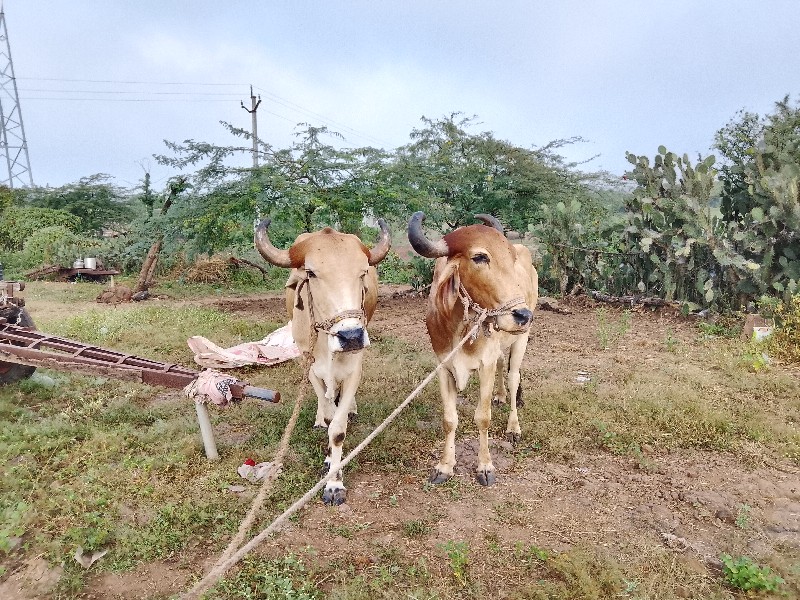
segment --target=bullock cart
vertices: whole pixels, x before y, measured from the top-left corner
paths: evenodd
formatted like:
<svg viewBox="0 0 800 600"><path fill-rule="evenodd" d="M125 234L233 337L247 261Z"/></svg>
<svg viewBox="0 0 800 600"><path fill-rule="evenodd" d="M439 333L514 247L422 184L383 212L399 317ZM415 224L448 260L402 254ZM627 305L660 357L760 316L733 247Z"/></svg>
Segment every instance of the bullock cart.
<svg viewBox="0 0 800 600"><path fill-rule="evenodd" d="M26 285L22 282L0 280L0 385L13 383L29 377L40 367L61 371L108 377L168 388L190 390L201 378L225 396L225 400L238 401L248 397L276 403L280 401L280 392L252 386L243 380L221 375L215 380L209 371L200 372L175 364L156 361L51 335L37 331L33 320L25 308L25 300L20 295ZM200 428L207 457L211 460L219 458L203 394L193 393Z"/></svg>

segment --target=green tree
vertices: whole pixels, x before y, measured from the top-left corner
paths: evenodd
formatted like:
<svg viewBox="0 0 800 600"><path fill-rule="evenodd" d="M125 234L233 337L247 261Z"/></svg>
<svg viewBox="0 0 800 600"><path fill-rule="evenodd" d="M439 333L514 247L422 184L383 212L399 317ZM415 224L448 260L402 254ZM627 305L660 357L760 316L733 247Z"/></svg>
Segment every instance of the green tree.
<svg viewBox="0 0 800 600"><path fill-rule="evenodd" d="M14 251L22 250L27 239L35 232L51 226L61 226L73 232L80 232L81 220L68 212L62 210L25 206L13 205L6 208L0 215L0 247Z"/></svg>
<svg viewBox="0 0 800 600"><path fill-rule="evenodd" d="M331 225L342 231L359 234L362 230L365 217L380 216L389 219L404 213L402 196L387 167L387 153L371 148L339 148L327 142L327 138L342 139L339 135L326 129L307 126L297 133L297 140L291 147L277 150L264 143L259 144L261 164L258 169L236 166L237 157L251 153L251 148L231 146L223 147L188 140L180 144L168 143L172 156L156 156L159 162L179 169L200 168L186 175L191 182L192 191L185 206L175 214L198 251L211 252L226 248L252 248L253 221L268 216L274 220L269 234L277 244L287 244L300 232L313 230L325 225ZM248 133L225 124L234 135L249 137Z"/></svg>
<svg viewBox="0 0 800 600"><path fill-rule="evenodd" d="M24 201L28 206L65 211L80 219L79 231L83 233L98 234L104 226L119 227L133 218L134 214L131 198L120 188L110 183L110 175L96 174L57 188L34 188L26 190Z"/></svg>
<svg viewBox="0 0 800 600"><path fill-rule="evenodd" d="M473 214L488 213L498 217L511 229L525 231L528 224L539 220L541 206L546 203L567 202L574 198L587 199L585 184L581 175L566 164L556 151L565 144L576 142L579 138L554 141L540 149L528 150L498 139L490 132L471 133L475 118L465 118L458 112L437 120L422 117L424 127L411 131L411 143L398 149L394 161L394 170L405 182L407 193L414 203L425 207L428 225L446 231L474 222Z"/></svg>
<svg viewBox="0 0 800 600"><path fill-rule="evenodd" d="M800 164L800 106L792 104L788 96L776 103L774 112L764 118L743 111L716 134L715 144L725 158L721 176L723 184L722 214L732 228L731 242L737 252L760 264L757 276L744 279L739 286L739 292L749 298L759 294L795 294L800 280Z"/></svg>

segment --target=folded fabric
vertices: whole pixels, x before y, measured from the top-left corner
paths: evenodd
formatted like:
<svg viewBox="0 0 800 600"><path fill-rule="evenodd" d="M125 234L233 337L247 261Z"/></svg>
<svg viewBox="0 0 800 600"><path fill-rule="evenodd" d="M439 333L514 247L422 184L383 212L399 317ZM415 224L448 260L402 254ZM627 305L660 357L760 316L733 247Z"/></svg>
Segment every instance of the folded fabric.
<svg viewBox="0 0 800 600"><path fill-rule="evenodd" d="M222 348L202 336L192 336L187 342L191 350L195 353L194 360L203 367L225 369L257 364L270 366L299 357L301 353L297 347L291 333L291 321L288 324L276 330L260 341L244 343L227 349Z"/></svg>
<svg viewBox="0 0 800 600"><path fill-rule="evenodd" d="M206 403L211 402L219 406L226 406L233 398L230 388L231 385L237 383L237 379L209 369L205 369L196 378L183 389L188 398L200 403Z"/></svg>

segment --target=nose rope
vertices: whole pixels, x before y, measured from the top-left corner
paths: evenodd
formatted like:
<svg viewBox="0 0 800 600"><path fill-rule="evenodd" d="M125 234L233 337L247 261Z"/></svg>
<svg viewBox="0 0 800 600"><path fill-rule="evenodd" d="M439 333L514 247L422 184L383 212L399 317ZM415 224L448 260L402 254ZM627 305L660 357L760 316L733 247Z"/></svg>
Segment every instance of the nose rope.
<svg viewBox="0 0 800 600"><path fill-rule="evenodd" d="M459 283L459 287L458 296L464 308L464 322L470 322L475 325L483 323L483 328L475 328L470 339L471 343L475 341L482 329L486 337L491 337L491 332L490 323L487 319L494 319L496 324L496 317L512 313L512 307L525 303L525 299L522 297L513 298L495 309L486 309L473 300L464 286L463 283ZM469 314L470 310L476 313L474 318L470 319Z"/></svg>
<svg viewBox="0 0 800 600"><path fill-rule="evenodd" d="M332 318L322 322L314 324L314 328L318 331L330 335L337 335L329 330L337 323L345 319L352 318L356 318L363 323L365 320L365 312L361 309L354 309L340 312Z"/></svg>

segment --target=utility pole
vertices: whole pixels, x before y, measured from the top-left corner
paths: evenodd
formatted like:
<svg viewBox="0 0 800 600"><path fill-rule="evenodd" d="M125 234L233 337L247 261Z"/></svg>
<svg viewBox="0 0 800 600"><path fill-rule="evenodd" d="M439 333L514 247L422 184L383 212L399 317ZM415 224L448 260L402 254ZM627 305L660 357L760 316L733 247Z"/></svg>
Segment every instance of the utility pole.
<svg viewBox="0 0 800 600"><path fill-rule="evenodd" d="M251 108L249 109L244 105L243 101L240 101L241 107L249 113L251 114L252 120L253 166L254 170L258 168L258 146L257 123L257 110L261 102L260 94L257 99L253 93L253 89L251 84L250 89Z"/></svg>
<svg viewBox="0 0 800 600"><path fill-rule="evenodd" d="M11 188L29 185L33 188L33 182L28 151L27 141L25 136L17 88L3 7L0 2L0 162L4 157L8 175L7 179L0 175L0 185L5 185Z"/></svg>

